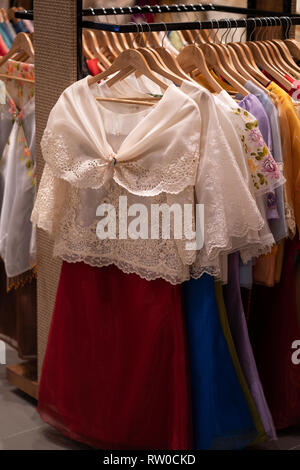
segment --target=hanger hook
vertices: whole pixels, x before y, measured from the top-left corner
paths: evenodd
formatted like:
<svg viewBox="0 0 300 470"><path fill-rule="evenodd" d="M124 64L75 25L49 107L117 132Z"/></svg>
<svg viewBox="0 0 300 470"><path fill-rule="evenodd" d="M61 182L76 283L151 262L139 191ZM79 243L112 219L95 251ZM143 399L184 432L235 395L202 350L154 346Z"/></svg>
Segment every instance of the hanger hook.
<svg viewBox="0 0 300 470"><path fill-rule="evenodd" d="M228 38L230 33L231 27L231 23L232 19L226 19L226 22L228 26L228 28L226 32L225 39L225 44L229 43L228 42Z"/></svg>
<svg viewBox="0 0 300 470"><path fill-rule="evenodd" d="M282 23L280 17L274 17L275 21L275 26L280 26L281 28L281 32L282 30ZM277 19L279 22L279 24L277 24ZM277 32L273 33L276 34L276 33Z"/></svg>
<svg viewBox="0 0 300 470"><path fill-rule="evenodd" d="M211 20L212 26L212 30L215 29L214 26L214 21L217 21L214 19ZM214 36L212 39L212 40L214 44L215 35Z"/></svg>
<svg viewBox="0 0 300 470"><path fill-rule="evenodd" d="M275 17L270 17L271 28L272 27L274 26L275 28L277 25L277 21ZM271 40L273 40L273 37L275 33L273 29L271 29ZM273 25L273 21L274 19L274 23Z"/></svg>
<svg viewBox="0 0 300 470"><path fill-rule="evenodd" d="M245 35L246 35L247 28L247 24L248 24L246 19L244 17L245 26L244 30L241 35L240 38L239 42L242 42L242 40L244 36Z"/></svg>
<svg viewBox="0 0 300 470"><path fill-rule="evenodd" d="M214 24L213 21L215 20L211 19L210 21L211 23L211 29L208 30L208 34L209 38L213 40L212 35L211 37L211 32L214 28ZM202 26L202 21L201 24Z"/></svg>
<svg viewBox="0 0 300 470"><path fill-rule="evenodd" d="M139 33L138 43L138 47L143 47L142 41L143 37L143 28L142 23L143 25L142 21L138 23L137 22L139 32L140 34Z"/></svg>
<svg viewBox="0 0 300 470"><path fill-rule="evenodd" d="M146 24L144 25L148 26L148 32L146 34L145 44L144 46L145 48L148 42L151 31L151 28L148 22L147 21L143 21L140 23L142 27L142 24Z"/></svg>
<svg viewBox="0 0 300 470"><path fill-rule="evenodd" d="M285 20L286 24L285 25L285 29L283 33L283 35L284 39L288 39L287 30L288 32L288 26L289 24L288 17L282 17L282 20Z"/></svg>
<svg viewBox="0 0 300 470"><path fill-rule="evenodd" d="M259 42L260 40L260 34L263 27L263 23L261 18L255 18L255 20L259 22L259 25L257 35L256 37Z"/></svg>
<svg viewBox="0 0 300 470"><path fill-rule="evenodd" d="M252 40L256 27L256 19L254 18L249 18L248 20L249 22L252 21L254 22L254 27L251 32L249 37L249 41L253 41Z"/></svg>
<svg viewBox="0 0 300 470"><path fill-rule="evenodd" d="M262 20L262 28L261 37L261 41L264 41L266 36L268 32L269 22L269 18L267 17L263 17Z"/></svg>
<svg viewBox="0 0 300 470"><path fill-rule="evenodd" d="M231 42L234 42L234 37L238 29L238 23L236 19L234 18L231 20L234 21L236 25L236 27L233 33L231 38Z"/></svg>
<svg viewBox="0 0 300 470"><path fill-rule="evenodd" d="M222 37L221 35L220 43L222 44L223 43L223 39L225 36L229 28L228 27L228 23L226 19L223 19L223 21L226 21L227 27L225 33L223 33Z"/></svg>
<svg viewBox="0 0 300 470"><path fill-rule="evenodd" d="M288 18L289 26L287 33L287 40L290 36L290 31L293 25L293 23L290 17L286 17Z"/></svg>
<svg viewBox="0 0 300 470"><path fill-rule="evenodd" d="M268 17L264 17L261 19L262 23L262 28L260 41L264 41L265 39L265 37L267 33L267 29L269 25L269 21L268 23L269 18Z"/></svg>
<svg viewBox="0 0 300 470"><path fill-rule="evenodd" d="M259 40L261 39L259 39L260 37L260 33L262 29L262 25L263 25L261 18L257 18L259 17L255 18L255 22L259 22L260 26L258 28L256 39Z"/></svg>
<svg viewBox="0 0 300 470"><path fill-rule="evenodd" d="M200 35L202 28L202 23L201 21L197 21L195 22L199 24L199 30L198 34L196 34L194 38L193 45L195 45L197 40Z"/></svg>
<svg viewBox="0 0 300 470"><path fill-rule="evenodd" d="M218 33L220 29L220 27L219 20L217 19L214 20L217 22L217 29L214 36L213 43L217 44L216 43L216 40Z"/></svg>
<svg viewBox="0 0 300 470"><path fill-rule="evenodd" d="M163 48L164 46L164 42L168 32L167 27L165 22L160 23L163 25L165 29L162 39L161 47Z"/></svg>
<svg viewBox="0 0 300 470"><path fill-rule="evenodd" d="M269 25L271 29L270 30L271 39L273 39L273 19L272 17L268 17ZM267 38L267 31L266 33L266 40ZM276 24L276 19L275 21L275 26Z"/></svg>
<svg viewBox="0 0 300 470"><path fill-rule="evenodd" d="M139 33L139 30L138 23L134 22L129 22L129 24L132 24L136 26L136 32L133 38L131 38L131 42L130 47L132 49L134 49L134 44Z"/></svg>

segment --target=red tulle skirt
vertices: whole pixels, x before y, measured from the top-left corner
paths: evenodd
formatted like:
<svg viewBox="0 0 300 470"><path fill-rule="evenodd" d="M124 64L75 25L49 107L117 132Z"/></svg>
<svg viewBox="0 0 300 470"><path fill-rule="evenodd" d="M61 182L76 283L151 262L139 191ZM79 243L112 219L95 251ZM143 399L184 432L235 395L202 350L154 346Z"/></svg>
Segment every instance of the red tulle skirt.
<svg viewBox="0 0 300 470"><path fill-rule="evenodd" d="M82 263L70 264L64 262L62 269L40 384L38 409L42 419L69 437L101 449L188 449L192 447L189 378L180 286L173 286L163 280L146 281L134 274L126 275L114 266L95 268Z"/></svg>

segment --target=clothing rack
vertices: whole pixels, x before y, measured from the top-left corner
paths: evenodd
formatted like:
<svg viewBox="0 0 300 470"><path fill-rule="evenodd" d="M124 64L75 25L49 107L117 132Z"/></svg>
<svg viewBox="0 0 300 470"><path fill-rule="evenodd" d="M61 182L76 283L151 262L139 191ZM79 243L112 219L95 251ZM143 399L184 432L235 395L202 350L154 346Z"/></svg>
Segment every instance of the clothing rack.
<svg viewBox="0 0 300 470"><path fill-rule="evenodd" d="M126 15L142 14L165 13L179 13L200 12L211 11L228 13L260 16L274 16L286 13L286 11L280 11L282 12L250 8L246 8L214 4L210 3L211 4L204 4L156 5L151 6L149 5L142 6L124 7L96 8L82 9L82 17L95 16L103 16ZM33 10L25 10L22 12L16 12L15 17L21 19L28 19L33 20L34 18Z"/></svg>
<svg viewBox="0 0 300 470"><path fill-rule="evenodd" d="M300 25L300 15L296 15L278 18L283 12L279 12L249 8L242 8L215 4L161 5L148 5L142 6L88 9L82 9L82 0L77 0L77 58L78 78L82 77L82 45L81 32L84 28L88 29L109 31L117 33L130 33L158 31L217 29L215 28L224 29L243 28L247 27L248 34L257 27L256 21L260 21L259 26L271 26L270 23L263 24L265 17L273 16L278 23L274 22L273 26L282 26L286 21L286 37L288 37L292 25ZM147 23L131 24L99 23L92 21L83 20L84 17L109 16L161 13L175 13L204 12L211 11L248 15L248 19L234 19L202 21ZM34 19L34 15L32 10L24 10L15 14L16 18L23 19ZM249 15L260 16L264 17L259 19L249 18Z"/></svg>
<svg viewBox="0 0 300 470"><path fill-rule="evenodd" d="M35 35L37 79L36 102L37 128L37 180L41 177L43 162L39 144L50 112L63 90L81 76L82 58L81 35L81 29L85 27L96 29L108 30L120 33L127 32L137 32L137 25L122 25L99 23L84 21L84 17L157 13L180 13L212 11L255 16L290 17L291 13L286 10L279 12L249 8L240 8L215 4L203 5L199 4L191 5L170 5L135 7L90 9L86 10L82 9L82 0L35 0L34 9L16 13L16 18L33 20L36 16L35 29ZM60 262L53 258L51 242L45 234L38 233L39 272L38 277L38 377L41 370L55 298L60 269ZM168 31L174 29L207 29L244 27L248 24L252 29L258 20L245 18L236 20L215 20L199 22L166 23L139 24L139 31L159 31ZM26 363L22 366L14 366L13 370L8 369L8 377L10 382L30 395L37 397L38 382L34 378L34 367ZM292 15L291 20L293 25L300 24L300 16ZM60 53L60 61L57 56L58 49Z"/></svg>
<svg viewBox="0 0 300 470"><path fill-rule="evenodd" d="M263 17L239 19L227 19L203 21L185 22L152 23L139 23L121 24L99 23L87 21L82 21L82 27L87 29L102 30L118 33L140 32L163 31L186 30L196 30L227 29L244 28L249 25L254 27L258 26L271 27L284 25L285 22L287 24L287 35L292 25L300 25L300 15L296 16L290 17L281 17L275 16L271 17ZM273 23L268 22L266 21L271 19L277 21Z"/></svg>

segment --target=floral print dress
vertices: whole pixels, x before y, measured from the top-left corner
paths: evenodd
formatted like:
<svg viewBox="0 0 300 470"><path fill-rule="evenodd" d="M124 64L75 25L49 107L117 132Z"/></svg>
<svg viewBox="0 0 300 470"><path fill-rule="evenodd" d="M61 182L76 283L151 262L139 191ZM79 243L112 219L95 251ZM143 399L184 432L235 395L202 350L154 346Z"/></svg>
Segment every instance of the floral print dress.
<svg viewBox="0 0 300 470"><path fill-rule="evenodd" d="M5 266L6 274L11 281L7 282L15 287L23 284L21 278L32 278L32 270L36 263L36 243L35 230L30 220L35 194L35 150L34 146L35 138L35 124L34 83L12 79L8 79L0 82L0 118L5 121L6 127L10 132L3 132L3 139L0 145L2 153L0 163L1 216L0 217L0 254ZM34 65L21 63L10 60L6 63L2 72L6 74L29 79L34 79Z"/></svg>

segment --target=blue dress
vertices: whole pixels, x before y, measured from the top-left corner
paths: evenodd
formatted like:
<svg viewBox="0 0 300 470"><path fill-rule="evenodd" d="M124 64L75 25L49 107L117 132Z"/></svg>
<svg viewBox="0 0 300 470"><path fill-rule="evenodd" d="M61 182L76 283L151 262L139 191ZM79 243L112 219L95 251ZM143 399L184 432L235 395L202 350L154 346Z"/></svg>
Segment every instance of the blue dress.
<svg viewBox="0 0 300 470"><path fill-rule="evenodd" d="M190 357L192 396L194 436L194 445L197 450L207 449L212 450L230 449L235 450L244 448L256 439L257 431L250 412L232 361L219 319L214 287L214 278L208 275L204 275L199 280L190 280L183 285L183 295L187 320L187 328Z"/></svg>

